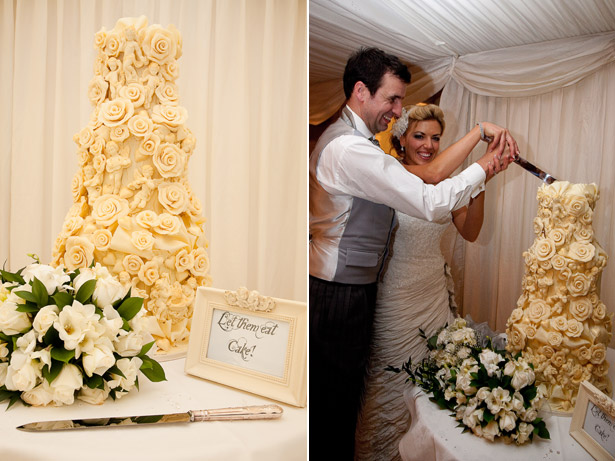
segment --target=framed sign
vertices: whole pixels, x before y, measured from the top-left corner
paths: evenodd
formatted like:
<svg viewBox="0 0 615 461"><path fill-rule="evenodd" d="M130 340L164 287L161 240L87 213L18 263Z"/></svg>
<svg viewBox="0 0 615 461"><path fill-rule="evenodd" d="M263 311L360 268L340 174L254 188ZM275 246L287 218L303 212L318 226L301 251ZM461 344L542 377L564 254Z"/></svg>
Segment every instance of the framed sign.
<svg viewBox="0 0 615 461"><path fill-rule="evenodd" d="M597 460L615 460L615 402L587 381L583 381L580 386L570 428L570 435L577 440L592 457Z"/></svg>
<svg viewBox="0 0 615 461"><path fill-rule="evenodd" d="M241 288L237 292L201 287L197 291L185 369L186 373L301 407L306 406L307 394L307 304L293 301L262 296L257 292Z"/></svg>

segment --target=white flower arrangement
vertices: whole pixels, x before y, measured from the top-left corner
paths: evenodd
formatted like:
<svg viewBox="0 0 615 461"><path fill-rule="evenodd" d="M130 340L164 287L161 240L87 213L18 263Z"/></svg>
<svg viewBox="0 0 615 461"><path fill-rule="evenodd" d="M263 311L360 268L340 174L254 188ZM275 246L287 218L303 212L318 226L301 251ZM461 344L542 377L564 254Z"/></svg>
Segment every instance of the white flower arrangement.
<svg viewBox="0 0 615 461"><path fill-rule="evenodd" d="M520 445L532 440L535 435L549 440L550 436L543 420L538 417L538 412L547 397L544 385L536 386L533 366L520 355L513 357L505 351L494 349L489 339L485 347L481 347L475 330L469 327L464 319L458 317L451 325L443 328L428 340L429 356L414 368L410 358L401 369L389 366L387 369L398 373L404 371L409 375L408 379L433 395L431 399L444 409L450 410L463 427L476 435L492 441L497 437Z"/></svg>
<svg viewBox="0 0 615 461"><path fill-rule="evenodd" d="M9 407L21 399L25 404L39 406L73 404L75 397L92 404L101 404L109 397L117 399L138 386L138 371L154 382L165 380L164 371L159 363L146 355L154 344L153 338L141 326L143 299L134 297L99 263L89 268L72 271L39 263L36 256L36 262L14 273L0 270L0 401L9 400Z"/></svg>

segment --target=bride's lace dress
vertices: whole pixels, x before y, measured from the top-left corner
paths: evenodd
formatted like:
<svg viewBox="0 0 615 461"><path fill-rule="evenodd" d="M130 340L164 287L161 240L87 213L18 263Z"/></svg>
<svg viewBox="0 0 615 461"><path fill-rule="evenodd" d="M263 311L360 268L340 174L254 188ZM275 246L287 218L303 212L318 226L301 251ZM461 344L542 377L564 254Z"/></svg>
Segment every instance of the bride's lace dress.
<svg viewBox="0 0 615 461"><path fill-rule="evenodd" d="M397 444L409 427L409 413L404 403L403 392L408 386L405 373L397 374L384 369L389 365L400 367L411 356L414 364L420 362L427 353L426 341L419 336L419 327L429 336L454 318L452 295L452 280L440 248L440 239L452 220L436 223L417 219L398 212L399 227L396 232L388 267L379 288L375 314L373 340L363 404L357 428L356 445L356 461L400 459Z"/></svg>

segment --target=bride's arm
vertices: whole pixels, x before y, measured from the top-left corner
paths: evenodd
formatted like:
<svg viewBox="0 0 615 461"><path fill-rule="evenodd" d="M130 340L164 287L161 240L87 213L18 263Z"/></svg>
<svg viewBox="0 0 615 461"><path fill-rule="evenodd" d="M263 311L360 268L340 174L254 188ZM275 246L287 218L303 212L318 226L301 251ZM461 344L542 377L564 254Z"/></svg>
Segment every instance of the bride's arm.
<svg viewBox="0 0 615 461"><path fill-rule="evenodd" d="M467 241L474 242L477 238L482 227L484 215L484 204L485 192L483 191L473 199L471 199L468 205L452 212L453 222L462 237Z"/></svg>

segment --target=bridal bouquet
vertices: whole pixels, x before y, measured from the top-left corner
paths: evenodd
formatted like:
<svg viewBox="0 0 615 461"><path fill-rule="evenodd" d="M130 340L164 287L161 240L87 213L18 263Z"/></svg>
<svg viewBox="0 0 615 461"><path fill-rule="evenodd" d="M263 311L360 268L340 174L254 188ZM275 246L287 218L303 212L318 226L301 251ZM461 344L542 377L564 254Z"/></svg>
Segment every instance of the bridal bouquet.
<svg viewBox="0 0 615 461"><path fill-rule="evenodd" d="M519 355L514 357L504 351L494 348L488 338L485 345L481 345L475 330L469 327L464 319L457 318L452 325L443 328L427 340L429 352L427 357L418 366L413 367L410 359L400 368L391 367L386 369L399 373L403 370L409 375L408 380L420 386L425 392L434 394L431 400L437 403L441 408L451 410L464 429L492 441L497 437L520 445L532 440L535 435L549 440L550 436L543 420L538 417L538 411L546 398L544 385L536 386L533 366Z"/></svg>
<svg viewBox="0 0 615 461"><path fill-rule="evenodd" d="M68 271L61 266L56 268L39 263L35 256L36 262L14 273L0 270L0 401L9 400L9 407L20 399L28 405L70 405L77 398L93 404L103 403L109 396L115 400L138 386L139 370L150 380L156 382L165 380L164 370L157 362L146 355L154 343L151 337L141 326L143 299L134 297L99 263L90 268Z"/></svg>

